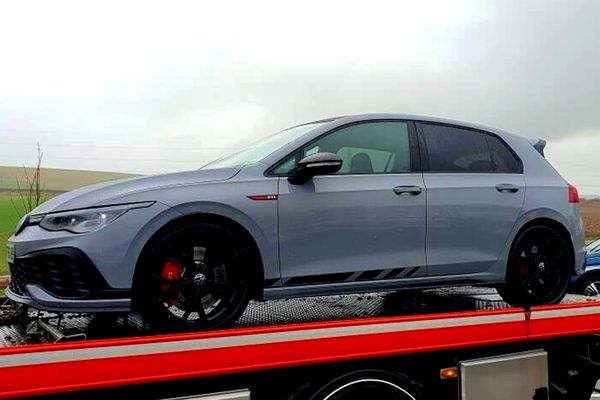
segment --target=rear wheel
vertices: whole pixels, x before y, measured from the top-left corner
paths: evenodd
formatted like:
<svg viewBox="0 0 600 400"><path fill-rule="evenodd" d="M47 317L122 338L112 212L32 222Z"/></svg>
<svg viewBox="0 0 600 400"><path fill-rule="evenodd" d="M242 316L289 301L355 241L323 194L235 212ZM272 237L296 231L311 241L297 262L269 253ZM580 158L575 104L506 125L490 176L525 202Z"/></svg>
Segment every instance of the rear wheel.
<svg viewBox="0 0 600 400"><path fill-rule="evenodd" d="M243 243L229 231L217 225L206 223L193 223L179 227L168 233L154 244L150 249L139 268L143 268L142 282L138 285L137 290L140 294L140 310L145 319L149 321L154 328L161 330L186 330L211 329L233 324L246 308L250 295L248 278L250 270L254 265Z"/></svg>
<svg viewBox="0 0 600 400"><path fill-rule="evenodd" d="M554 229L548 226L534 225L523 230L516 239L509 255L506 278L506 283L499 287L498 291L505 301L514 306L523 306L559 303L566 294L571 273L573 269L569 246L560 234Z"/></svg>

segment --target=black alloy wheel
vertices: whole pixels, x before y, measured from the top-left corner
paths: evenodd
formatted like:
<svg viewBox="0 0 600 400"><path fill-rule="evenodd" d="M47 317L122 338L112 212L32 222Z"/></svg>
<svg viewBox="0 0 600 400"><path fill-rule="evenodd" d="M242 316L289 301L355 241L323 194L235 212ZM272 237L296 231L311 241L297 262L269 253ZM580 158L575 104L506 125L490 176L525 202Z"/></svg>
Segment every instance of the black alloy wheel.
<svg viewBox="0 0 600 400"><path fill-rule="evenodd" d="M553 228L541 225L536 225L527 228L520 233L516 239L510 253L507 268L506 283L498 288L499 292L506 302L514 306L526 306L559 303L566 295L570 277L573 270L571 251L565 239Z"/></svg>
<svg viewBox="0 0 600 400"><path fill-rule="evenodd" d="M248 279L250 268L254 267L243 243L227 230L217 225L205 223L193 223L178 228L167 234L153 246L146 259L146 264L142 266L150 271L140 289L144 293L142 303L142 314L157 330L187 330L212 329L233 324L244 311L250 298L249 283Z"/></svg>

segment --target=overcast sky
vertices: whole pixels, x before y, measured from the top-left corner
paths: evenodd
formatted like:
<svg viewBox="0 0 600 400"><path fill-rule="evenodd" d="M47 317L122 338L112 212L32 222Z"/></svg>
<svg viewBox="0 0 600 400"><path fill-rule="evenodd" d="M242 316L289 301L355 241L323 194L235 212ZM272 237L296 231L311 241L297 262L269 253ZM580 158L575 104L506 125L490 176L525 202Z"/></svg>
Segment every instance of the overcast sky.
<svg viewBox="0 0 600 400"><path fill-rule="evenodd" d="M600 194L600 0L428 1L336 1L167 2L54 2L2 2L0 15L0 165L32 165L38 140L45 152L44 165L48 167L151 173L196 168L257 138L294 124L331 116L370 112L397 112L438 116L486 124L526 136L548 138L547 154L552 163L585 194Z"/></svg>

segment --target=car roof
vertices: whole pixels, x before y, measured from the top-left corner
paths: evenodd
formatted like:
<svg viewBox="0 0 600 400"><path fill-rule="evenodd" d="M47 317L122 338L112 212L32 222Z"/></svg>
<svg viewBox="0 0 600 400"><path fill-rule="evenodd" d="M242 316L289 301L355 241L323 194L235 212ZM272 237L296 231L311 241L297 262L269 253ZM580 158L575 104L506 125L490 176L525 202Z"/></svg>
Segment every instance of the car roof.
<svg viewBox="0 0 600 400"><path fill-rule="evenodd" d="M347 115L328 118L310 122L311 123L332 123L336 125L340 125L353 122L382 119L397 119L410 120L424 122L431 122L443 124L453 125L490 132L503 136L511 136L519 138L523 137L495 128L479 124L451 119L411 114L393 113L368 113L366 114Z"/></svg>

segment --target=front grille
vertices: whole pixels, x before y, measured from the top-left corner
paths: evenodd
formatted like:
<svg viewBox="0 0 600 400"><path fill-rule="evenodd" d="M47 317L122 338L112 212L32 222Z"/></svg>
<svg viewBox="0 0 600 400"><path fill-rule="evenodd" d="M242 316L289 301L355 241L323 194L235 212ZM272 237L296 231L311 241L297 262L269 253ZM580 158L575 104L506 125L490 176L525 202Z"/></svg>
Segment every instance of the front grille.
<svg viewBox="0 0 600 400"><path fill-rule="evenodd" d="M9 264L10 276L9 289L14 293L18 295L22 296L26 295L25 287L27 283L26 279L20 268L17 268L14 263Z"/></svg>
<svg viewBox="0 0 600 400"><path fill-rule="evenodd" d="M47 255L26 259L17 259L10 267L11 277L10 288L15 294L22 295L27 295L25 287L28 284L36 284L40 286L57 297L70 298L80 298L89 294L90 290L88 282L81 270L70 257L59 255Z"/></svg>

